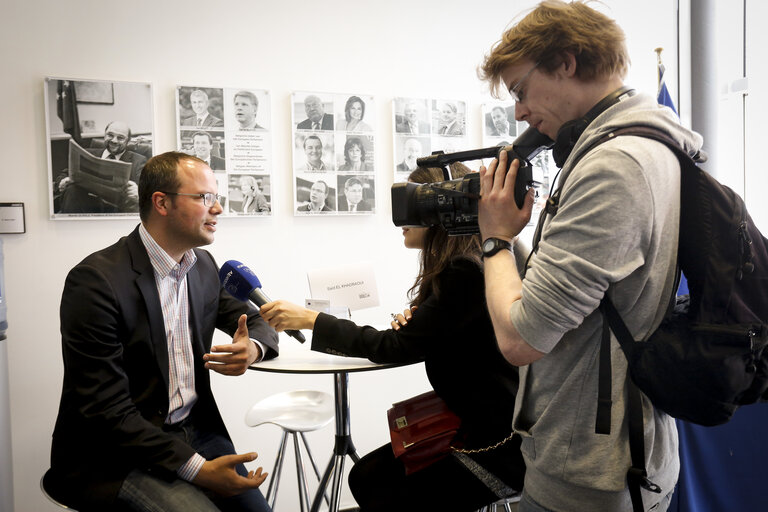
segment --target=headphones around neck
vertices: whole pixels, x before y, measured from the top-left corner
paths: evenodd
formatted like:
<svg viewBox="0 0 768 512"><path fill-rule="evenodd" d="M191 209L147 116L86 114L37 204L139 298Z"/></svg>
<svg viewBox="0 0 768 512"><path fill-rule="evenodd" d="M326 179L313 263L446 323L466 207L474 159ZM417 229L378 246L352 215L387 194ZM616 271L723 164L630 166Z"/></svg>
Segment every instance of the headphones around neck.
<svg viewBox="0 0 768 512"><path fill-rule="evenodd" d="M625 95L632 96L637 92L633 89L625 86L611 93L599 102L582 117L566 122L558 131L552 151L552 155L556 165L561 168L567 159L579 138L593 120L610 107L619 102Z"/></svg>

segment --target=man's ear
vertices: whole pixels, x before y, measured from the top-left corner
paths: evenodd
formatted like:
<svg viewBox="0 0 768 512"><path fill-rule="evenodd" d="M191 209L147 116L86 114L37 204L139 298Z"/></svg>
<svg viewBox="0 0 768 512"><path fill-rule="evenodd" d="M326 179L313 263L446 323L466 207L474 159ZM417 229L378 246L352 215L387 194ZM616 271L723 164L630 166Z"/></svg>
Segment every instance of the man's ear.
<svg viewBox="0 0 768 512"><path fill-rule="evenodd" d="M570 78L576 76L577 62L574 55L571 53L564 53L562 56L562 62L560 68L557 69L562 72L564 77Z"/></svg>
<svg viewBox="0 0 768 512"><path fill-rule="evenodd" d="M171 199L168 195L158 191L152 194L152 202L153 208L159 215L164 216L168 215L168 211L170 204Z"/></svg>

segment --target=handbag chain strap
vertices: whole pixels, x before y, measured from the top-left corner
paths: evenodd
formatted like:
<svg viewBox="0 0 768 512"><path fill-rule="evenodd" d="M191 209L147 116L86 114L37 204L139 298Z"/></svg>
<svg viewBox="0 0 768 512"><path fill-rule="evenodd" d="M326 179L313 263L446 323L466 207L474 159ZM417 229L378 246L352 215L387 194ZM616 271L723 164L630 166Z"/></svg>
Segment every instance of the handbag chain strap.
<svg viewBox="0 0 768 512"><path fill-rule="evenodd" d="M509 436L502 440L492 445L483 448L473 449L465 449L457 448L451 445L451 449L456 452L466 454L471 454L482 453L486 452L491 451L505 444L510 441L513 437L515 433L512 431Z"/></svg>

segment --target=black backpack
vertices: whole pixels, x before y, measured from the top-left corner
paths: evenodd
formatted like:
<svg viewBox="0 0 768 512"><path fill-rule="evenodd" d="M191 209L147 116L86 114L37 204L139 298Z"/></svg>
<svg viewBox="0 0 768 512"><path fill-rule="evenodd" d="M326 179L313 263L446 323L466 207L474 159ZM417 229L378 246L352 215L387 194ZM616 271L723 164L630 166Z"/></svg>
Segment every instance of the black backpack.
<svg viewBox="0 0 768 512"><path fill-rule="evenodd" d="M768 400L768 242L754 224L739 196L698 167L695 161L668 134L649 126L630 126L612 132L592 143L582 156L601 143L623 135L641 136L662 142L677 155L681 169L681 193L678 265L688 282L689 295L671 298L669 311L659 328L645 341L636 343L607 294L599 305L604 318L599 367L599 381L596 434L610 433L611 386L610 329L614 332L628 361L631 382L628 403L629 436L632 465L627 476L635 512L643 511L640 487L658 493L661 489L647 479L645 469L642 406L637 388L644 393L657 408L676 418L703 425L712 426L728 422L739 406ZM553 202L555 212L559 193L555 194Z"/></svg>

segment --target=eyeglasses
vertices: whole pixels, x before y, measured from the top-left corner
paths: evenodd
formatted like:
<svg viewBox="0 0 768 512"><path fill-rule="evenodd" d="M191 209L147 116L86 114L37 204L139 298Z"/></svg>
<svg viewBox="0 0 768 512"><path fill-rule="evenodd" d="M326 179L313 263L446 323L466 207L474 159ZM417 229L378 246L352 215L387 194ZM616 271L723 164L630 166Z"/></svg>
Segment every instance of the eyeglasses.
<svg viewBox="0 0 768 512"><path fill-rule="evenodd" d="M533 71L539 66L540 62L536 62L532 68L514 85L510 87L508 91L511 97L514 101L519 103L524 101L524 93L522 90L522 86L526 79L527 80Z"/></svg>
<svg viewBox="0 0 768 512"><path fill-rule="evenodd" d="M198 197L203 199L204 206L208 207L212 207L221 199L220 195L208 192L206 193L187 193L169 192L159 191L162 193L169 195L185 196Z"/></svg>

